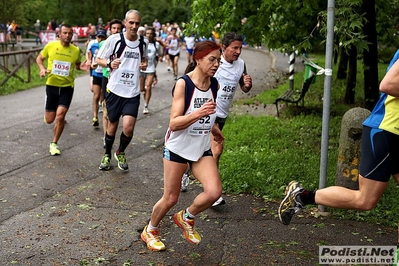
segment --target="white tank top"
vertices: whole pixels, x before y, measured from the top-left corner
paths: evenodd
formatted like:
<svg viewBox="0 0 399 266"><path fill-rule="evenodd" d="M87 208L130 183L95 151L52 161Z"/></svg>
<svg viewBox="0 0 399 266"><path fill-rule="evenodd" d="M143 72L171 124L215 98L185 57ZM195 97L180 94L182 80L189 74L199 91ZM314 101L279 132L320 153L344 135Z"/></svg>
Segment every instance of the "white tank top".
<svg viewBox="0 0 399 266"><path fill-rule="evenodd" d="M107 87L113 93L121 97L128 98L132 98L140 94L140 63L142 57L147 57L148 40L144 38L146 44L143 48L143 55L140 55L139 43L139 38L135 41L130 41L124 37L125 38L126 46L123 51L120 58L121 59L121 63L118 68L111 70ZM109 37L102 46L99 51L98 58L103 58L107 59L111 56L113 51L115 51L115 47L120 39L120 34L114 34Z"/></svg>
<svg viewBox="0 0 399 266"><path fill-rule="evenodd" d="M197 161L201 158L205 151L209 150L211 148L210 137L211 130L216 118L216 113L208 116L203 117L185 129L173 131L168 128L165 137L165 147L171 151L188 160L193 161ZM204 91L199 90L193 83L189 77L185 74L184 78L186 82L185 106L189 105L184 115L187 115L197 110L206 102L210 99L215 100L214 96L218 88L218 84L215 78L211 78L211 87Z"/></svg>
<svg viewBox="0 0 399 266"><path fill-rule="evenodd" d="M240 57L232 63L227 62L222 56L220 65L215 75L220 85L220 89L218 90L217 99L216 101L217 105L216 111L217 117L224 118L228 116L230 106L232 102L237 88L240 88L239 81L244 71L244 62Z"/></svg>
<svg viewBox="0 0 399 266"><path fill-rule="evenodd" d="M159 55L160 46L158 42L154 42L156 43L150 43L149 42L147 51L148 51L147 57L148 61L146 70L140 72L147 73L155 73L156 67L157 56Z"/></svg>
<svg viewBox="0 0 399 266"><path fill-rule="evenodd" d="M169 40L169 44L171 45L168 50L168 54L173 55L177 55L180 51L179 42L177 36L176 38L172 38Z"/></svg>

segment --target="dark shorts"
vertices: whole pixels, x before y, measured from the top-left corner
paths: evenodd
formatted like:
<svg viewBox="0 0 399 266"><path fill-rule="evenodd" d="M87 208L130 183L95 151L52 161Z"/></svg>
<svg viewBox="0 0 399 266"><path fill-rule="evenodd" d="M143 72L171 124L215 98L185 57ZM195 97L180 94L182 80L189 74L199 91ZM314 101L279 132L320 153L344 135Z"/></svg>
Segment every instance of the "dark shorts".
<svg viewBox="0 0 399 266"><path fill-rule="evenodd" d="M169 54L170 60L173 61L174 61L175 56L176 57L179 57L180 55L180 53L179 53L175 55L173 55Z"/></svg>
<svg viewBox="0 0 399 266"><path fill-rule="evenodd" d="M45 106L45 110L49 112L56 112L58 106L62 106L68 109L71 103L73 97L74 89L74 88L70 86L66 87L57 87L49 85L46 85L46 93Z"/></svg>
<svg viewBox="0 0 399 266"><path fill-rule="evenodd" d="M93 69L93 67L92 69L90 65L89 74L90 72L90 76L94 76L92 75Z"/></svg>
<svg viewBox="0 0 399 266"><path fill-rule="evenodd" d="M102 93L104 97L104 99L106 98L107 94L108 94L106 89L107 87L108 82L108 78L107 78L103 76L102 81Z"/></svg>
<svg viewBox="0 0 399 266"><path fill-rule="evenodd" d="M216 125L217 123L220 130L221 132L225 124L227 118L224 118L216 117L215 121Z"/></svg>
<svg viewBox="0 0 399 266"><path fill-rule="evenodd" d="M191 167L191 165L193 161L188 160L174 153L165 147L164 146L163 158L165 158L167 160L179 163L185 164L189 163ZM207 156L213 156L211 149L209 149L203 153L202 157Z"/></svg>
<svg viewBox="0 0 399 266"><path fill-rule="evenodd" d="M155 76L155 72L149 73L140 72L140 77L143 77L144 79L148 78L146 77L150 75Z"/></svg>
<svg viewBox="0 0 399 266"><path fill-rule="evenodd" d="M191 55L193 55L194 49L192 48L193 49L186 48L186 52L190 54Z"/></svg>
<svg viewBox="0 0 399 266"><path fill-rule="evenodd" d="M360 175L366 178L377 181L388 182L391 175L399 174L399 135L394 134L380 129L375 129L365 126L364 125L362 136L362 152L360 164Z"/></svg>
<svg viewBox="0 0 399 266"><path fill-rule="evenodd" d="M140 94L132 98L124 98L117 95L111 92L109 92L106 97L106 106L108 113L108 118L111 123L114 122L118 121L121 116L129 115L134 117L137 118L139 106L140 104Z"/></svg>
<svg viewBox="0 0 399 266"><path fill-rule="evenodd" d="M93 75L93 83L92 81L93 85L103 86L102 85L102 79L104 78L96 76Z"/></svg>

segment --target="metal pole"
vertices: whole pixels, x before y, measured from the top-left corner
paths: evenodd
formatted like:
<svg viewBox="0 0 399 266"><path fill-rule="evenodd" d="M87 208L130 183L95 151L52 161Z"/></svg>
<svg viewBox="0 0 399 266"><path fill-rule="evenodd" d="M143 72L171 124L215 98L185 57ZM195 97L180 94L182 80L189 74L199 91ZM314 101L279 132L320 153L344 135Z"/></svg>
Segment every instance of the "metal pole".
<svg viewBox="0 0 399 266"><path fill-rule="evenodd" d="M329 133L330 111L330 94L331 90L332 70L333 45L334 33L334 22L335 0L328 0L327 15L327 31L326 44L325 67L324 92L323 99L323 108L322 129L321 152L320 169L319 188L325 188L326 186L327 165L328 157L328 147ZM319 211L325 211L325 207L319 204Z"/></svg>
<svg viewBox="0 0 399 266"><path fill-rule="evenodd" d="M295 63L295 52L291 52L289 56L289 87L292 91L294 88L294 83Z"/></svg>

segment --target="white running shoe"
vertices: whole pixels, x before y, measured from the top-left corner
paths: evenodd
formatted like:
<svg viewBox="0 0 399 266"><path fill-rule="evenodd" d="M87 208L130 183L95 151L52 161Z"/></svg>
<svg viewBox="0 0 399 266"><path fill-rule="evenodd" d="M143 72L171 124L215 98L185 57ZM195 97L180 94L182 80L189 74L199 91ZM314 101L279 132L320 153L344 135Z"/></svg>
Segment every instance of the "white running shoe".
<svg viewBox="0 0 399 266"><path fill-rule="evenodd" d="M187 188L189 184L189 175L186 173L184 173L182 177L181 186L181 192L186 192L187 190Z"/></svg>
<svg viewBox="0 0 399 266"><path fill-rule="evenodd" d="M221 197L214 203L213 203L212 207L214 207L226 204L225 200Z"/></svg>

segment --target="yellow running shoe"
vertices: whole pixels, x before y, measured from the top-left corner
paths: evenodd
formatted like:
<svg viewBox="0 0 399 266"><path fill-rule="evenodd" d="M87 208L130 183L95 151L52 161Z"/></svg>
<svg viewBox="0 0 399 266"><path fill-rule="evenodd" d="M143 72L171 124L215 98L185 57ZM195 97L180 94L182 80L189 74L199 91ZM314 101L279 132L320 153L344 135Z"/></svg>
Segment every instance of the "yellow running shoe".
<svg viewBox="0 0 399 266"><path fill-rule="evenodd" d="M60 151L57 144L53 142L51 143L50 144L49 149L50 153L52 156L59 155L60 155Z"/></svg>
<svg viewBox="0 0 399 266"><path fill-rule="evenodd" d="M93 117L92 122L92 126L96 127L100 125L99 124L98 117Z"/></svg>
<svg viewBox="0 0 399 266"><path fill-rule="evenodd" d="M159 240L159 234L158 230L151 230L149 233L147 230L148 225L146 225L142 233L141 234L141 239L145 242L146 242L148 249L154 251L161 251L166 249L164 244Z"/></svg>
<svg viewBox="0 0 399 266"><path fill-rule="evenodd" d="M305 207L305 206L301 201L298 195L304 191L303 187L299 185L299 183L295 181L291 181L286 188L285 194L285 198L281 201L278 211L278 215L281 222L285 225L289 225L291 220L294 215L295 214Z"/></svg>
<svg viewBox="0 0 399 266"><path fill-rule="evenodd" d="M184 220L183 216L184 210L182 210L179 212L174 214L173 218L175 223L181 228L183 229L184 235L187 241L193 244L199 244L201 241L201 237L198 232L194 229L194 219L188 219L188 221Z"/></svg>

